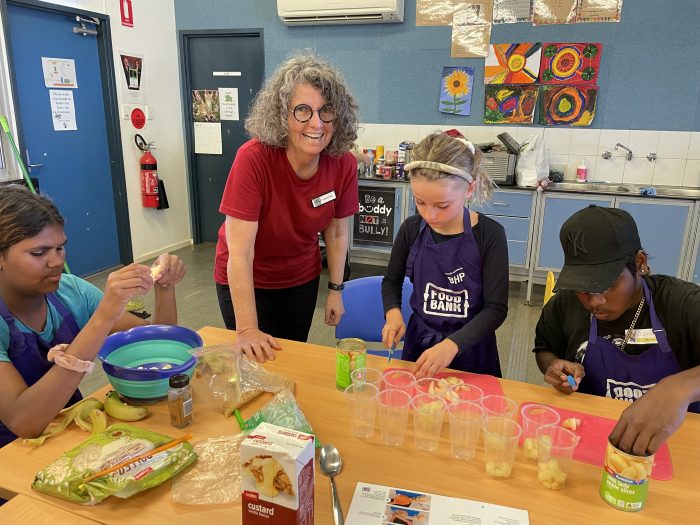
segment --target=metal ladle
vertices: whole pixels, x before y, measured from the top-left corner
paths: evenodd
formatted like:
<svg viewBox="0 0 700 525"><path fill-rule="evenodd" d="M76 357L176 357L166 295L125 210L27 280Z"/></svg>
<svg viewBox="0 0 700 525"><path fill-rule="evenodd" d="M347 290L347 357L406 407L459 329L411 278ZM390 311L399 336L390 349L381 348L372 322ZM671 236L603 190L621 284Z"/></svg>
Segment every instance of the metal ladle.
<svg viewBox="0 0 700 525"><path fill-rule="evenodd" d="M331 482L331 490L333 514L335 525L344 525L344 519L336 487L334 477L342 472L343 464L339 452L335 446L328 444L322 447L320 452L319 461L320 468L323 474L329 477Z"/></svg>

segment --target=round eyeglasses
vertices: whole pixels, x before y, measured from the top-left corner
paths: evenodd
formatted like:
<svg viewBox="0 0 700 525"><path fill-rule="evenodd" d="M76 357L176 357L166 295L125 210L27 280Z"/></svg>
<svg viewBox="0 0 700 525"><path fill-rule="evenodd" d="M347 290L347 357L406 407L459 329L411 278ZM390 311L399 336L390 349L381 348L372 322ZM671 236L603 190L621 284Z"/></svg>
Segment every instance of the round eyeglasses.
<svg viewBox="0 0 700 525"><path fill-rule="evenodd" d="M335 119L336 113L332 107L327 105L322 106L320 109L314 110L307 104L299 104L291 111L296 120L301 123L305 123L311 120L314 112L318 113L320 120L325 123L330 123Z"/></svg>

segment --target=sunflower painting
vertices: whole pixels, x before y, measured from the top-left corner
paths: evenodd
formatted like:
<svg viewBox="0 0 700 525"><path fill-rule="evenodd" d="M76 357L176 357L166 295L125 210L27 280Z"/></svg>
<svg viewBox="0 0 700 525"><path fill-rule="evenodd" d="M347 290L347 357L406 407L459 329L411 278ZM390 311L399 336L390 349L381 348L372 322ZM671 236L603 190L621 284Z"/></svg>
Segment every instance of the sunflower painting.
<svg viewBox="0 0 700 525"><path fill-rule="evenodd" d="M441 86L439 108L439 112L466 116L470 115L471 98L473 85L474 69L467 67L444 67L441 80Z"/></svg>

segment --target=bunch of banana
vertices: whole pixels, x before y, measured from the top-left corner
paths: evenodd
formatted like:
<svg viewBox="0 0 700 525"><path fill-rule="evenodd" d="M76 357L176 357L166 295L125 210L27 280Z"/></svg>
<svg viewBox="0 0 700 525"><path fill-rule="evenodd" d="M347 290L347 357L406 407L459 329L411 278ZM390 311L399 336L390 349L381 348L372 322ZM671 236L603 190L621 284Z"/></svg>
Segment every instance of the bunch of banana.
<svg viewBox="0 0 700 525"><path fill-rule="evenodd" d="M24 443L34 446L39 446L43 444L46 439L59 434L65 430L71 421L75 421L78 426L83 429L89 431L93 430L96 420L98 429L102 424L102 419L104 419L104 426L102 430L106 427L106 420L102 411L103 403L93 397L88 397L60 411L58 420L51 423L38 438L24 439ZM98 414L92 415L93 411L102 414L102 418Z"/></svg>
<svg viewBox="0 0 700 525"><path fill-rule="evenodd" d="M129 405L121 401L117 392L115 391L110 391L107 395L104 404L104 411L111 417L123 421L137 421L143 419L149 415L150 413L145 407Z"/></svg>

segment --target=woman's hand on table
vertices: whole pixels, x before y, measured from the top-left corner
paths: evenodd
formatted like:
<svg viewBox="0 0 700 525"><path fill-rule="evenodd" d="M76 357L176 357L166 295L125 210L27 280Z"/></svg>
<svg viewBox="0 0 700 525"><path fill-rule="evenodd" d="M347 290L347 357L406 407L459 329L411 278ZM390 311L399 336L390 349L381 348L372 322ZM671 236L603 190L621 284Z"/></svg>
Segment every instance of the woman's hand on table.
<svg viewBox="0 0 700 525"><path fill-rule="evenodd" d="M432 377L444 368L448 367L454 358L458 351L458 345L449 339L444 340L423 352L417 360L413 373L417 378Z"/></svg>
<svg viewBox="0 0 700 525"><path fill-rule="evenodd" d="M612 444L621 450L635 455L642 456L655 453L662 444L680 427L686 416L689 403L686 391L679 385L675 378L678 374L664 378L624 410L609 437Z"/></svg>
<svg viewBox="0 0 700 525"><path fill-rule="evenodd" d="M386 348L390 348L392 345L396 347L405 333L406 329L400 308L392 308L386 312L385 317L386 319L384 327L382 329L382 342Z"/></svg>
<svg viewBox="0 0 700 525"><path fill-rule="evenodd" d="M274 337L255 328L248 328L238 332L237 344L244 355L251 360L261 363L266 361L275 359L274 351L282 349Z"/></svg>
<svg viewBox="0 0 700 525"><path fill-rule="evenodd" d="M325 323L330 326L337 326L345 312L341 292L330 290L327 296L325 306Z"/></svg>
<svg viewBox="0 0 700 525"><path fill-rule="evenodd" d="M150 269L151 274L154 280L155 286L164 287L177 284L184 278L186 271L183 261L178 256L166 253L160 255Z"/></svg>
<svg viewBox="0 0 700 525"><path fill-rule="evenodd" d="M585 371L583 365L565 360L561 359L553 359L550 363L544 375L544 380L553 386L558 390L566 394L570 394L574 391L578 390L578 386L585 375ZM569 374L575 379L576 387L571 387L567 380Z"/></svg>

